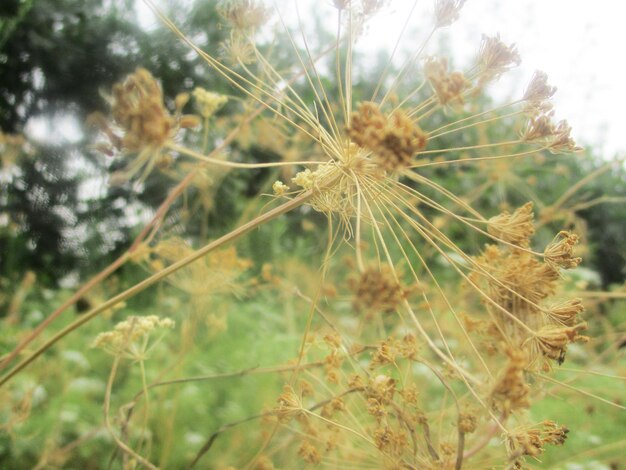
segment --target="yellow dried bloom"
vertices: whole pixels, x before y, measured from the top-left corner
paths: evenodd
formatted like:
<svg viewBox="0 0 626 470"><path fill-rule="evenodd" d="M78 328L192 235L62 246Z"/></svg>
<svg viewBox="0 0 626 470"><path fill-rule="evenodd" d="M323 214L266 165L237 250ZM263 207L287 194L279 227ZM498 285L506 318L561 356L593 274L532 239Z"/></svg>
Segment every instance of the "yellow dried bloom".
<svg viewBox="0 0 626 470"><path fill-rule="evenodd" d="M511 215L507 210L500 214L489 219L488 232L492 235L506 242L516 245L525 247L529 245L529 240L535 232L533 220L534 216L533 211L533 204L529 202L517 209Z"/></svg>
<svg viewBox="0 0 626 470"><path fill-rule="evenodd" d="M175 325L174 321L168 318L161 318L155 315L147 316L132 316L116 325L113 331L101 333L94 340L91 347L96 348L100 348L114 355L121 356L136 360L141 360L145 358L145 354L148 349L148 342L150 333L157 329L172 329Z"/></svg>
<svg viewBox="0 0 626 470"><path fill-rule="evenodd" d="M218 7L218 11L228 22L233 29L240 31L253 31L264 24L268 16L268 11L261 3L254 0L222 0Z"/></svg>
<svg viewBox="0 0 626 470"><path fill-rule="evenodd" d="M448 72L448 65L446 59L429 58L424 62L424 73L441 104L444 105L454 101L463 102L463 93L468 87L470 83L461 72Z"/></svg>
<svg viewBox="0 0 626 470"><path fill-rule="evenodd" d="M548 85L548 77L546 73L541 71L536 71L533 76L523 96L523 100L527 101L531 105L536 107L546 100L548 100L556 93L557 89L556 87Z"/></svg>
<svg viewBox="0 0 626 470"><path fill-rule="evenodd" d="M491 37L483 36L479 52L478 65L481 76L480 78L481 84L496 78L521 63L521 59L517 50L515 44L507 45L502 42L499 35Z"/></svg>
<svg viewBox="0 0 626 470"><path fill-rule="evenodd" d="M491 396L496 406L504 413L508 415L510 412L519 409L528 408L530 404L529 396L530 388L525 379L525 369L527 365L527 358L525 353L520 350L507 349L508 363L506 367L496 383L491 393Z"/></svg>
<svg viewBox="0 0 626 470"><path fill-rule="evenodd" d="M321 457L316 447L312 445L309 441L305 440L302 443L298 451L298 455L307 463L315 465L321 463Z"/></svg>
<svg viewBox="0 0 626 470"><path fill-rule="evenodd" d="M567 437L569 430L564 426L560 426L549 420L542 422L543 429L535 428L526 428L522 427L512 431L507 435L505 443L508 453L512 458L513 468L522 468L524 456L536 457L544 452L544 444L563 445Z"/></svg>
<svg viewBox="0 0 626 470"><path fill-rule="evenodd" d="M448 26L454 22L459 18L460 11L466 0L437 0L435 3L435 25L437 28Z"/></svg>
<svg viewBox="0 0 626 470"><path fill-rule="evenodd" d="M467 434L472 433L476 430L477 426L477 419L475 415L468 413L460 413L458 419L458 428L460 432Z"/></svg>
<svg viewBox="0 0 626 470"><path fill-rule="evenodd" d="M405 297L406 291L397 280L389 267L384 265L380 269L373 267L368 268L363 271L356 280L351 278L348 284L354 295L353 305L356 310L363 310L387 312L396 310Z"/></svg>
<svg viewBox="0 0 626 470"><path fill-rule="evenodd" d="M274 192L274 194L278 196L282 196L283 195L289 191L289 187L286 185L281 181L277 180L277 181L273 183L272 188Z"/></svg>
<svg viewBox="0 0 626 470"><path fill-rule="evenodd" d="M580 335L579 332L587 329L587 324L583 322L570 327L566 327L551 325L547 325L541 328L533 337L528 340L532 346L538 348L541 353L546 357L555 360L561 365L565 358L568 344L576 342L585 342L590 339L586 336Z"/></svg>
<svg viewBox="0 0 626 470"><path fill-rule="evenodd" d="M303 414L303 406L300 397L295 392L292 386L286 384L283 388L283 392L277 400L279 406L274 409L274 412L281 422L287 422L294 418Z"/></svg>
<svg viewBox="0 0 626 470"><path fill-rule="evenodd" d="M228 101L228 97L217 93L211 92L201 87L196 87L193 92L193 95L196 101L196 104L200 113L204 118L208 118L212 116Z"/></svg>
<svg viewBox="0 0 626 470"><path fill-rule="evenodd" d="M383 114L376 103L370 102L363 102L358 105L358 110L352 114L348 134L354 143L372 152L374 160L385 171L392 172L404 169L410 165L414 156L426 147L428 137L426 133L405 114L400 111L396 111L389 116Z"/></svg>
<svg viewBox="0 0 626 470"><path fill-rule="evenodd" d="M579 241L579 237L575 234L565 231L560 231L553 241L545 249L544 254L546 261L556 268L571 269L576 267L583 260L579 257L574 257L573 252L574 248Z"/></svg>
<svg viewBox="0 0 626 470"><path fill-rule="evenodd" d="M556 322L570 327L575 325L578 319L578 315L584 311L584 307L580 298L576 298L556 303L550 306L546 311L549 317Z"/></svg>
<svg viewBox="0 0 626 470"><path fill-rule="evenodd" d="M127 77L124 83L114 84L111 109L114 120L125 131L121 143L123 148L131 152L137 152L149 147L161 147L170 137L175 125L175 121L165 108L161 87L148 70L139 67L135 73Z"/></svg>

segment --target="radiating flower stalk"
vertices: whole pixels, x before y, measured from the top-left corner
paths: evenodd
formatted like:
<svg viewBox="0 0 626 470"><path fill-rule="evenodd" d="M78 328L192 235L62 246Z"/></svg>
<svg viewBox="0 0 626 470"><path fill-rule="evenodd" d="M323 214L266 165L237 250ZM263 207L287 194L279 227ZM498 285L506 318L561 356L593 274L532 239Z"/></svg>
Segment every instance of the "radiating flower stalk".
<svg viewBox="0 0 626 470"><path fill-rule="evenodd" d="M299 463L341 465L342 459L373 468L480 468L479 457L495 454L489 438L502 435L501 464L515 469L541 454L546 445L563 445L568 429L547 419L538 425L528 422L527 411L542 392L541 379L565 361L571 344L587 342L583 302L561 291L564 273L579 266L578 235L561 230L546 247L536 248L533 203L494 214L482 214L453 189L440 186L431 171L492 165L545 154L566 154L578 151L566 121L554 122L550 99L556 91L543 72L536 72L521 99L490 109L469 113L470 105L483 89L521 62L516 48L496 36L483 38L474 65L464 72L450 70L447 59L425 56L426 43L439 30L455 23L465 1L436 0L432 31L394 77L382 76L371 98L355 101L352 54L364 25L385 3L371 0L334 1L338 27L335 47L316 56L303 32L301 39L275 11L299 63L286 71L278 69L254 39L272 13L254 0L224 1L219 11L232 30L223 48L230 62L200 49L148 0L162 21L205 60L212 72L303 140L314 157L259 164L239 162L207 155L207 127L228 98L198 87L193 93L198 115L183 114L189 95L177 96L173 113L166 108L158 80L141 68L112 90L110 120L100 116L93 118L108 141L99 146L130 161L122 177L144 179L155 169L194 162L203 170L289 168L293 176L275 181L272 186L275 207L195 252L181 241L148 242L134 256L155 272L149 278L92 310L60 332L9 372L1 381L2 385L58 340L107 309L166 278L198 302L222 293L242 294L241 276L251 265L224 246L274 218L305 206L327 217L329 238L325 259L320 260L321 280L331 282L346 296L322 301L321 287L311 304L295 368L272 409L263 415L268 430L251 461L236 464L272 468L272 456L292 447ZM168 321L150 318L127 320L95 341L117 357L142 361L148 343L135 350L135 340L145 337L143 325L171 326ZM451 148L445 143L450 136L473 136L493 126L508 126L513 118L512 139ZM437 219L442 217L487 242L480 253L466 253ZM317 60L335 54L337 92L326 89ZM180 132L203 124L202 150L186 147ZM431 264L437 258L464 287L463 300ZM338 281L336 253L352 251L351 275ZM358 328L332 321L325 311L345 316L347 307ZM297 80L306 84L315 102L309 104L298 91ZM316 354L323 354L318 369L299 367ZM460 116L440 125L434 117L444 114ZM327 331L322 335L312 324L317 316ZM117 442L128 455L141 459L122 442ZM195 461L211 448L212 439ZM429 400L435 392L444 400Z"/></svg>

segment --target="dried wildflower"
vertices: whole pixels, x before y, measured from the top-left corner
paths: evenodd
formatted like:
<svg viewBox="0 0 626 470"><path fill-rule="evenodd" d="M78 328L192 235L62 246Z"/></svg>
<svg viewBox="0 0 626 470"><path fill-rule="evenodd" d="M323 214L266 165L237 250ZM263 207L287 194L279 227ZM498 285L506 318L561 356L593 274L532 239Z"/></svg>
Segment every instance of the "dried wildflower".
<svg viewBox="0 0 626 470"><path fill-rule="evenodd" d="M218 7L218 11L222 16L229 23L231 27L238 31L253 31L257 29L267 21L268 15L268 11L260 2L253 0L222 0Z"/></svg>
<svg viewBox="0 0 626 470"><path fill-rule="evenodd" d="M241 64L247 65L253 63L255 60L255 49L248 37L241 34L240 32L233 30L230 35L229 38L222 42L221 47L222 51L222 55L226 60L232 64L240 65Z"/></svg>
<svg viewBox="0 0 626 470"><path fill-rule="evenodd" d="M535 232L533 220L533 204L529 202L517 209L511 215L507 210L500 214L489 219L488 230L490 234L506 242L523 247L528 246L529 240Z"/></svg>
<svg viewBox="0 0 626 470"><path fill-rule="evenodd" d="M116 325L113 331L101 333L94 340L91 347L96 348L100 348L113 355L120 356L135 360L143 360L148 349L149 336L154 330L161 329L171 329L175 325L174 321L168 318L161 318L155 315L148 316L132 316Z"/></svg>
<svg viewBox="0 0 626 470"><path fill-rule="evenodd" d="M390 455L395 456L400 455L407 446L408 445L408 441L406 433L402 431L397 431L387 425L385 427L376 429L374 433L374 441L377 448L382 451Z"/></svg>
<svg viewBox="0 0 626 470"><path fill-rule="evenodd" d="M201 116L208 118L212 116L228 101L228 97L217 93L211 92L201 87L196 87L193 92L196 103Z"/></svg>
<svg viewBox="0 0 626 470"><path fill-rule="evenodd" d="M504 413L508 414L512 411L519 409L528 408L530 405L529 397L530 387L526 382L524 372L527 365L527 358L525 353L520 350L507 349L508 361L507 365L492 390L491 395L495 405Z"/></svg>
<svg viewBox="0 0 626 470"><path fill-rule="evenodd" d="M466 0L437 0L435 3L435 26L439 28L451 25L454 22L459 18L460 11Z"/></svg>
<svg viewBox="0 0 626 470"><path fill-rule="evenodd" d="M348 131L350 138L359 146L373 152L373 157L383 170L390 172L398 171L410 165L413 158L416 154L425 148L428 140L427 134L405 114L398 110L388 117L383 114L376 103L370 102L361 102L358 107L358 111L353 113Z"/></svg>
<svg viewBox="0 0 626 470"><path fill-rule="evenodd" d="M170 136L175 124L174 120L165 108L161 87L147 69L139 68L122 83L114 85L111 111L116 123L125 131L122 141L122 146L130 152L138 152L147 147L161 147Z"/></svg>
<svg viewBox="0 0 626 470"><path fill-rule="evenodd" d="M579 241L579 237L575 234L565 231L560 231L553 241L545 249L544 254L546 261L556 268L571 269L576 267L583 260L579 257L574 257L573 252L574 248Z"/></svg>
<svg viewBox="0 0 626 470"><path fill-rule="evenodd" d="M358 279L349 281L349 286L354 295L353 305L355 309L360 311L364 310L375 311L388 312L396 310L405 297L406 291L397 280L388 266L382 266L381 269L373 268L368 268L362 272Z"/></svg>
<svg viewBox="0 0 626 470"><path fill-rule="evenodd" d="M529 103L530 106L536 107L545 101L550 99L556 92L557 88L548 84L548 77L546 73L541 71L536 71L533 76L523 96L523 100Z"/></svg>
<svg viewBox="0 0 626 470"><path fill-rule="evenodd" d="M396 354L398 353L395 342L392 338L388 339L380 342L377 347L375 351L372 355L372 359L371 366L372 368L389 364L395 363Z"/></svg>
<svg viewBox="0 0 626 470"><path fill-rule="evenodd" d="M537 347L545 357L555 360L561 365L564 360L568 344L576 342L586 342L589 338L578 333L587 329L587 324L583 322L573 326L567 327L552 325L547 325L541 328L533 337L528 340L532 346Z"/></svg>
<svg viewBox="0 0 626 470"><path fill-rule="evenodd" d="M479 52L478 65L480 76L480 82L484 84L489 81L495 79L515 66L520 65L521 59L514 43L508 46L501 41L499 35L493 37L483 36Z"/></svg>
<svg viewBox="0 0 626 470"><path fill-rule="evenodd" d="M302 443L298 451L298 455L307 463L312 464L317 464L321 463L321 457L316 447L308 441L306 440L302 442Z"/></svg>
<svg viewBox="0 0 626 470"><path fill-rule="evenodd" d="M113 86L110 102L114 126L111 126L103 115L96 113L89 117L89 122L100 129L107 137L113 147L126 154L135 154L132 161L124 171L112 176L112 182L128 180L143 168L141 179L145 179L155 166L163 159L165 145L175 136L179 129L197 127L198 119L194 116L188 116L180 114L186 101L183 96L176 100L177 106L176 113L173 117L165 107L163 95L160 85L147 69L139 68L123 81ZM114 128L118 128L122 131L120 136Z"/></svg>
<svg viewBox="0 0 626 470"><path fill-rule="evenodd" d="M549 420L542 422L543 430L537 427L533 428L520 428L509 433L507 436L505 443L508 453L512 460L514 468L522 468L523 460L524 456L536 457L542 453L546 444L557 445L563 445L567 437L569 430L564 426L560 426Z"/></svg>
<svg viewBox="0 0 626 470"><path fill-rule="evenodd" d="M285 385L283 388L283 392L277 400L278 403L278 407L274 409L274 414L278 417L281 422L287 422L294 418L303 415L303 406L300 397L295 392L293 388L289 385Z"/></svg>
<svg viewBox="0 0 626 470"><path fill-rule="evenodd" d="M578 323L578 315L584 311L584 307L580 298L576 298L556 303L547 308L546 311L547 315L556 322L571 327Z"/></svg>
<svg viewBox="0 0 626 470"><path fill-rule="evenodd" d="M282 196L283 195L289 191L289 187L282 182L278 180L277 181L273 183L272 188L274 192L274 194L278 196Z"/></svg>
<svg viewBox="0 0 626 470"><path fill-rule="evenodd" d="M366 396L376 399L382 404L388 404L392 400L396 390L396 381L388 376L381 374L371 379L366 389Z"/></svg>
<svg viewBox="0 0 626 470"><path fill-rule="evenodd" d="M581 150L570 136L571 128L566 121L563 120L554 125L553 121L554 111L546 111L531 116L527 125L521 136L524 141L531 142L536 142L542 144L552 153L559 153L576 152Z"/></svg>
<svg viewBox="0 0 626 470"><path fill-rule="evenodd" d="M459 431L466 434L475 432L477 425L477 418L474 414L468 413L460 413L458 419L458 427Z"/></svg>
<svg viewBox="0 0 626 470"><path fill-rule="evenodd" d="M463 103L463 93L468 87L470 83L461 72L448 73L448 65L446 59L429 58L424 62L424 73L441 104L444 105L455 101Z"/></svg>

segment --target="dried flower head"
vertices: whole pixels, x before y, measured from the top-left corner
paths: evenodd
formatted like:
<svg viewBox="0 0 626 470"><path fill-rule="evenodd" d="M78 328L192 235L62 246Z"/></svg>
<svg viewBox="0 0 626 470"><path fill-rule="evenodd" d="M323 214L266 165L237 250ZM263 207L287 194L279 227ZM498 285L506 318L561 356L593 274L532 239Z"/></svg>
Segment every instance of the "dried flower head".
<svg viewBox="0 0 626 470"><path fill-rule="evenodd" d="M523 247L528 246L530 239L535 232L533 218L533 204L529 202L517 209L511 215L507 210L500 214L489 219L488 232L492 235L506 242Z"/></svg>
<svg viewBox="0 0 626 470"><path fill-rule="evenodd" d="M113 90L111 109L114 120L124 131L124 135L122 139L122 147L131 152L138 152L147 147L161 147L171 135L175 125L175 121L165 108L163 101L163 94L160 86L148 70L139 67L132 75L128 76L124 82L114 85Z"/></svg>
<svg viewBox="0 0 626 470"><path fill-rule="evenodd" d="M528 342L532 348L537 348L545 357L557 361L559 365L564 362L568 344L576 342L587 342L589 338L578 333L587 329L587 324L583 322L570 327L553 325L547 325L541 328L533 337L529 338Z"/></svg>
<svg viewBox="0 0 626 470"><path fill-rule="evenodd" d="M307 440L304 440L301 445L298 451L298 455L302 458L304 462L314 465L320 464L322 459L318 450L313 444Z"/></svg>
<svg viewBox="0 0 626 470"><path fill-rule="evenodd" d="M362 272L357 279L349 279L349 286L354 295L353 305L356 310L361 311L372 311L389 312L397 309L405 297L406 291L398 281L389 267L385 265L379 268L373 267L369 267Z"/></svg>
<svg viewBox="0 0 626 470"><path fill-rule="evenodd" d="M175 325L174 321L168 318L161 318L155 315L147 316L132 316L116 325L113 331L101 333L96 337L92 344L92 348L100 348L115 356L120 356L135 360L144 360L149 349L149 336L154 330L163 329L172 329ZM154 347L154 341L150 348Z"/></svg>
<svg viewBox="0 0 626 470"><path fill-rule="evenodd" d="M201 87L196 87L193 92L193 95L196 101L197 106L201 116L208 118L214 115L229 99L225 96L217 93L211 92Z"/></svg>
<svg viewBox="0 0 626 470"><path fill-rule="evenodd" d="M259 2L255 0L221 0L217 10L232 28L238 31L254 31L264 24L267 20L269 13L267 9Z"/></svg>
<svg viewBox="0 0 626 470"><path fill-rule="evenodd" d="M410 165L414 156L426 147L428 139L427 134L416 125L407 115L400 111L395 111L389 116L384 115L377 104L372 102L363 102L358 105L358 110L352 114L351 121L347 132L353 142L373 153L374 158L381 168L390 173L405 168Z"/></svg>
<svg viewBox="0 0 626 470"><path fill-rule="evenodd" d="M484 36L479 50L478 67L480 75L480 82L483 83L496 79L504 73L521 63L521 59L517 50L515 44L507 45L501 41L499 35L491 37Z"/></svg>
<svg viewBox="0 0 626 470"><path fill-rule="evenodd" d="M536 107L545 101L550 99L557 92L557 88L548 84L548 77L546 73L541 71L536 71L533 76L523 96L523 100L527 101L532 106Z"/></svg>
<svg viewBox="0 0 626 470"><path fill-rule="evenodd" d="M584 311L584 307L580 298L576 298L555 303L546 309L547 315L556 323L571 327L578 323L578 316Z"/></svg>
<svg viewBox="0 0 626 470"><path fill-rule="evenodd" d="M428 58L424 64L424 73L440 102L443 105L456 101L462 103L463 101L463 92L471 85L462 72L448 72L448 64L446 59Z"/></svg>
<svg viewBox="0 0 626 470"><path fill-rule="evenodd" d="M435 5L435 26L439 28L448 26L454 22L459 18L460 11L466 0L436 0Z"/></svg>
<svg viewBox="0 0 626 470"><path fill-rule="evenodd" d="M503 372L500 376L491 392L491 396L495 406L507 415L514 410L528 408L530 405L529 393L530 395L530 388L525 379L525 370L527 366L528 360L524 351L512 349L507 349L508 362Z"/></svg>
<svg viewBox="0 0 626 470"><path fill-rule="evenodd" d="M544 254L546 261L556 268L571 269L579 265L582 260L580 257L574 257L573 254L574 248L577 244L580 238L575 234L565 231L560 231L553 241L545 249Z"/></svg>

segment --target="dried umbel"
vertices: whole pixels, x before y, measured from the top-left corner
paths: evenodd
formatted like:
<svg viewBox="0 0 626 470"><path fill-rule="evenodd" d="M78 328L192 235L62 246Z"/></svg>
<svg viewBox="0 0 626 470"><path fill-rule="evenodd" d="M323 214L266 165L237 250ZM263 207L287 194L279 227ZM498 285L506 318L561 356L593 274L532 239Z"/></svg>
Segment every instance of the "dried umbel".
<svg viewBox="0 0 626 470"><path fill-rule="evenodd" d="M547 420L536 427L521 427L509 433L506 438L505 442L510 459L515 469L523 469L524 457L536 457L544 452L544 448L546 444L558 446L563 445L567 437L569 431L565 426L561 426L550 420Z"/></svg>
<svg viewBox="0 0 626 470"><path fill-rule="evenodd" d="M537 108L541 107L542 103L550 99L556 93L557 88L548 84L548 78L546 73L541 71L534 72L534 74L523 96L523 100L527 101L530 106Z"/></svg>
<svg viewBox="0 0 626 470"><path fill-rule="evenodd" d="M113 355L125 357L134 360L144 360L148 349L149 336L156 330L167 329L172 329L175 325L174 321L168 318L161 318L155 315L148 316L132 316L116 325L113 331L101 333L96 337L91 347L103 349Z"/></svg>
<svg viewBox="0 0 626 470"><path fill-rule="evenodd" d="M587 329L587 324L583 322L570 327L549 325L542 327L528 342L531 348L537 348L545 357L553 360L560 364L564 361L568 345L577 342L587 342L589 338L578 333Z"/></svg>
<svg viewBox="0 0 626 470"><path fill-rule="evenodd" d="M435 92L441 104L444 105L455 102L463 103L463 92L471 85L462 72L448 72L448 65L446 59L429 58L424 62L424 73Z"/></svg>
<svg viewBox="0 0 626 470"><path fill-rule="evenodd" d="M576 152L581 150L570 135L571 129L567 122L563 120L555 124L553 121L554 111L544 111L530 117L526 127L522 134L522 140L540 144L553 153L561 153Z"/></svg>
<svg viewBox="0 0 626 470"><path fill-rule="evenodd" d="M177 108L174 115L170 114L165 106L161 86L148 70L140 68L130 75L123 81L114 85L110 99L111 111L113 122L109 123L103 115L95 113L89 117L90 123L100 129L107 137L112 148L105 143L96 147L111 155L115 149L133 159L124 171L114 175L113 182L121 182L129 179L142 170L141 179L145 179L155 166L162 164L162 159L167 158L166 145L173 139L180 129L197 127L201 121L194 115L182 115L182 110L189 98L187 94L181 94L175 100Z"/></svg>
<svg viewBox="0 0 626 470"><path fill-rule="evenodd" d="M411 164L412 160L420 151L425 149L428 139L427 134L403 112L395 111L389 116L384 115L378 105L372 102L364 102L359 104L357 112L353 112L348 130L348 134L354 143L372 152L374 160L379 164L381 168L390 173L406 168Z"/></svg>
<svg viewBox="0 0 626 470"><path fill-rule="evenodd" d="M566 231L561 231L555 238L553 242L546 247L544 254L546 261L556 268L569 269L575 268L583 260L579 257L573 256L574 247L578 244L579 238L577 235Z"/></svg>
<svg viewBox="0 0 626 470"><path fill-rule="evenodd" d="M175 120L168 112L164 105L161 87L147 69L139 68L136 72L128 77L124 82L114 85L112 95L111 112L115 121L124 131L122 142L123 148L131 152L138 152L147 147L160 147L169 139L175 126Z"/></svg>
<svg viewBox="0 0 626 470"><path fill-rule="evenodd" d="M234 30L241 32L246 32L254 31L264 24L267 20L268 15L268 11L258 0L221 0L218 9L219 12Z"/></svg>
<svg viewBox="0 0 626 470"><path fill-rule="evenodd" d="M484 83L497 78L515 66L520 64L521 60L515 44L507 45L501 41L499 35L491 37L489 36L483 36L483 38L479 53L478 64L478 68L480 75L480 82Z"/></svg>
<svg viewBox="0 0 626 470"><path fill-rule="evenodd" d="M516 410L530 407L530 388L526 381L525 372L529 360L523 350L507 349L508 363L504 369L491 392L491 396L495 407L503 413L507 415Z"/></svg>
<svg viewBox="0 0 626 470"><path fill-rule="evenodd" d="M530 202L517 209L511 215L507 210L500 214L489 219L488 232L497 238L511 244L522 246L528 246L529 242L535 231L533 220L533 206Z"/></svg>
<svg viewBox="0 0 626 470"><path fill-rule="evenodd" d="M228 101L228 97L217 93L211 92L201 87L196 87L194 90L193 95L196 101L196 105L199 109L199 113L202 117L207 118L211 117Z"/></svg>
<svg viewBox="0 0 626 470"><path fill-rule="evenodd" d="M357 311L368 311L389 312L398 308L406 296L407 290L402 286L388 266L383 266L379 268L371 267L366 269L356 278L350 279L349 286L353 293L354 297L353 303L354 307Z"/></svg>
<svg viewBox="0 0 626 470"><path fill-rule="evenodd" d="M466 0L436 0L435 5L435 27L443 27L448 26L454 22L459 18L461 8L462 8Z"/></svg>

